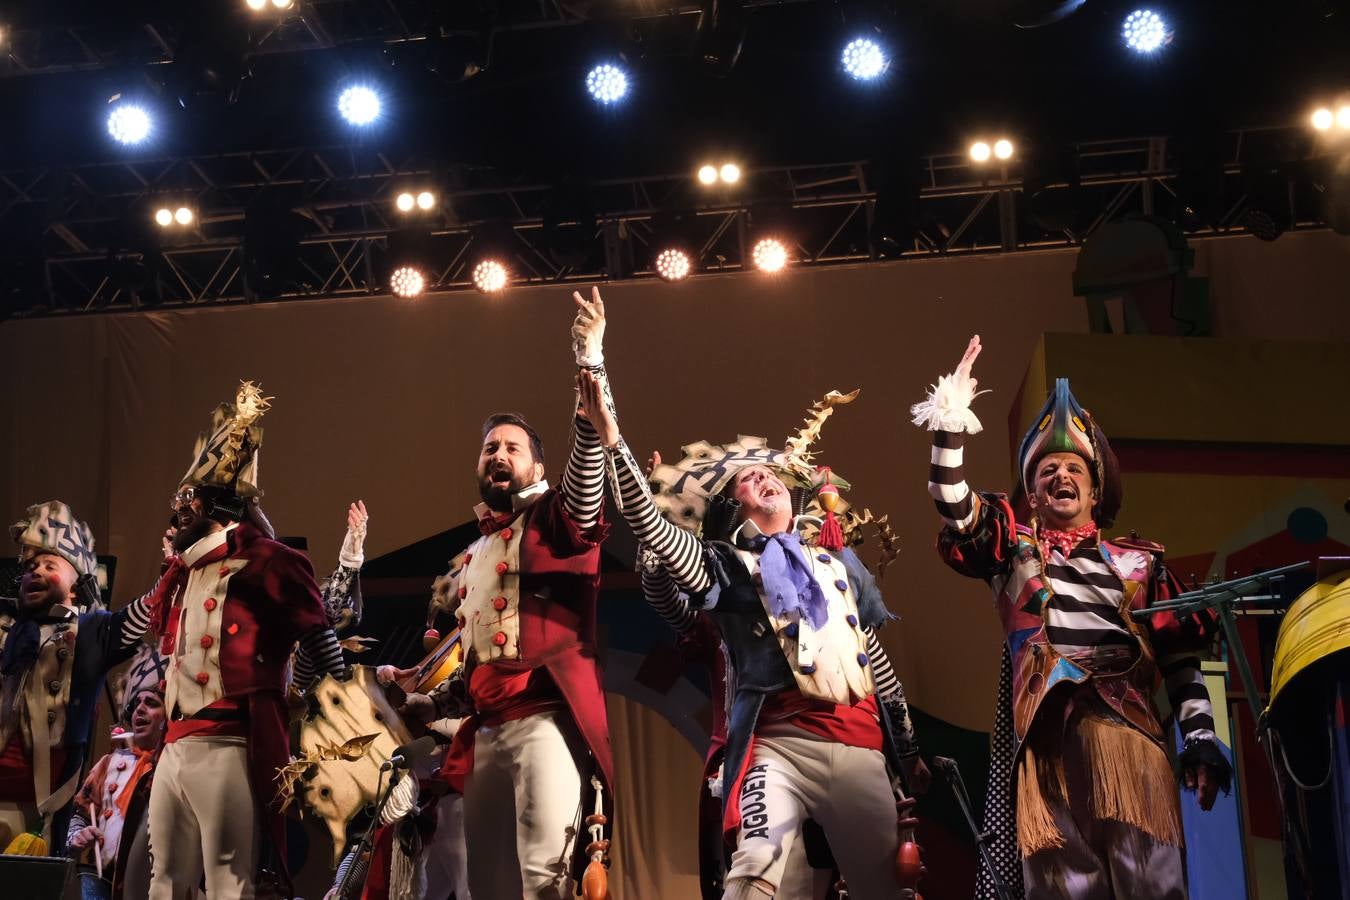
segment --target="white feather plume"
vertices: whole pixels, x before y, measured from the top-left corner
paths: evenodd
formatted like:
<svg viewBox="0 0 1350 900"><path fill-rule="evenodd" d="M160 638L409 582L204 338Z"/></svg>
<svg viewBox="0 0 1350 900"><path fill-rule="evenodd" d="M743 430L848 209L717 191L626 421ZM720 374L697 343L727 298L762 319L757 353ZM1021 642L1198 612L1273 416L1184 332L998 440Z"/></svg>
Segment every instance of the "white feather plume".
<svg viewBox="0 0 1350 900"><path fill-rule="evenodd" d="M976 391L977 381L967 374L958 372L939 377L937 384L931 386L924 400L913 405L910 410L914 424L932 431L940 430L952 432L979 433L983 426L971 409L971 405L975 397L989 391Z"/></svg>

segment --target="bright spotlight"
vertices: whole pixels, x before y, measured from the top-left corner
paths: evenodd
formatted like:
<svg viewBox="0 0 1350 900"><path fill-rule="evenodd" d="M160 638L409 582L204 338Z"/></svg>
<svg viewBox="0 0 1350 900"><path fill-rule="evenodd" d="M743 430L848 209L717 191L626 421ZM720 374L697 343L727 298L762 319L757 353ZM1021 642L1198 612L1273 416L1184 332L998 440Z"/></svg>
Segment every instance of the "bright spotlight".
<svg viewBox="0 0 1350 900"><path fill-rule="evenodd" d="M1320 108L1315 110L1311 117L1311 123L1314 129L1321 131L1326 131L1330 129L1334 122L1334 117L1332 111L1326 108Z"/></svg>
<svg viewBox="0 0 1350 900"><path fill-rule="evenodd" d="M1014 150L1012 142L1006 139L1000 139L993 145L993 152L994 156L1001 160L1006 160L1012 157Z"/></svg>
<svg viewBox="0 0 1350 900"><path fill-rule="evenodd" d="M390 275L389 282L391 292L395 295L402 298L414 298L420 295L425 288L425 278L421 271L413 266L406 265L395 268Z"/></svg>
<svg viewBox="0 0 1350 900"><path fill-rule="evenodd" d="M289 9L293 6L294 0L272 0L272 4L276 9L281 10Z"/></svg>
<svg viewBox="0 0 1350 900"><path fill-rule="evenodd" d="M970 158L977 163L982 163L988 161L991 155L991 149L988 143L982 141L978 141L971 145L969 152Z"/></svg>
<svg viewBox="0 0 1350 900"><path fill-rule="evenodd" d="M664 281L671 282L682 280L688 276L692 268L692 262L689 256L685 251L675 248L668 248L660 252L656 258L654 267L659 277Z"/></svg>
<svg viewBox="0 0 1350 900"><path fill-rule="evenodd" d="M107 124L109 134L120 143L130 145L142 142L150 135L152 124L149 113L143 108L137 105L128 103L119 103L109 113Z"/></svg>
<svg viewBox="0 0 1350 900"><path fill-rule="evenodd" d="M416 198L416 203L419 209L426 211L431 209L435 206L436 199L433 193L429 191L421 191Z"/></svg>
<svg viewBox="0 0 1350 900"><path fill-rule="evenodd" d="M363 84L346 88L340 95L338 101L338 110L345 120L353 125L362 126L372 123L379 117L381 110L381 101L374 89Z"/></svg>
<svg viewBox="0 0 1350 900"><path fill-rule="evenodd" d="M473 270L472 279L475 286L482 293L495 293L503 290L507 283L508 277L506 268L498 261L491 259L487 259L478 263Z"/></svg>
<svg viewBox="0 0 1350 900"><path fill-rule="evenodd" d="M886 70L887 60L879 44L869 38L860 37L849 42L845 47L842 54L842 63L846 72L855 79L864 80L874 79Z"/></svg>
<svg viewBox="0 0 1350 900"><path fill-rule="evenodd" d="M396 200L396 206L399 211L403 212L407 212L412 210L415 204L415 198L410 192L404 192L399 194Z"/></svg>
<svg viewBox="0 0 1350 900"><path fill-rule="evenodd" d="M741 171L739 166L733 163L725 163L721 168L719 173L721 179L724 183L731 184L738 182L741 176Z"/></svg>
<svg viewBox="0 0 1350 900"><path fill-rule="evenodd" d="M172 224L174 217L172 211L166 208L160 208L155 213L154 218L157 224L162 227L167 227Z"/></svg>
<svg viewBox="0 0 1350 900"><path fill-rule="evenodd" d="M179 207L174 214L174 219L179 225L186 226L192 223L194 218L193 211L187 207Z"/></svg>
<svg viewBox="0 0 1350 900"><path fill-rule="evenodd" d="M1337 110L1336 117L1336 124L1342 129L1350 129L1350 106L1342 106Z"/></svg>
<svg viewBox="0 0 1350 900"><path fill-rule="evenodd" d="M604 63L593 68L586 77L586 87L591 96L600 103L607 104L615 102L623 98L628 93L628 78L623 69L608 63Z"/></svg>
<svg viewBox="0 0 1350 900"><path fill-rule="evenodd" d="M1170 36L1163 20L1158 14L1146 9L1132 11L1126 18L1123 27L1123 36L1128 47L1138 53L1153 53L1166 43Z"/></svg>
<svg viewBox="0 0 1350 900"><path fill-rule="evenodd" d="M752 253L754 265L762 271L768 273L775 273L781 271L786 265L788 260L787 249L784 243L776 238L763 238L754 245Z"/></svg>
<svg viewBox="0 0 1350 900"><path fill-rule="evenodd" d="M256 11L264 9L267 3L267 0L246 0L248 7Z"/></svg>
<svg viewBox="0 0 1350 900"><path fill-rule="evenodd" d="M709 164L701 167L698 171L697 176L701 184L708 185L713 185L718 179L719 175L719 171L716 166Z"/></svg>

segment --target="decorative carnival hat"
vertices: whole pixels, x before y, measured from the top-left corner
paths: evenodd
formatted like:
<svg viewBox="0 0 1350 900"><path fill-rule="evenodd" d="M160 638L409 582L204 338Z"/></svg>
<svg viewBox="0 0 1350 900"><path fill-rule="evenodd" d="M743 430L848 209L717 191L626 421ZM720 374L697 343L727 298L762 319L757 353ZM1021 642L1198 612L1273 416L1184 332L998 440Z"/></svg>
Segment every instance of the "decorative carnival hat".
<svg viewBox="0 0 1350 900"><path fill-rule="evenodd" d="M783 450L771 449L764 438L739 434L735 442L721 444L699 441L682 447L683 456L679 463L658 465L649 476L655 504L672 523L696 534L703 534L712 502L742 469L757 465L769 466L782 478L793 494L799 511L823 521L819 530L807 528L807 537L824 548L837 549L862 542L861 526L871 523L880 529L883 552L882 570L894 555L895 541L885 516L875 517L866 508L859 514L838 494L851 486L827 467L815 465L811 446L819 437L821 428L837 406L849 405L860 393L856 390L844 395L832 390L810 408L803 427L785 442Z"/></svg>
<svg viewBox="0 0 1350 900"><path fill-rule="evenodd" d="M163 696L168 662L151 644L142 643L125 672L118 699L118 707L124 719L129 720L138 696L145 691L151 691Z"/></svg>
<svg viewBox="0 0 1350 900"><path fill-rule="evenodd" d="M19 549L19 559L21 563L40 553L55 553L71 564L80 576L93 576L97 565L92 532L86 524L76 519L71 510L64 502L53 500L27 507L26 518L11 526L11 534Z"/></svg>
<svg viewBox="0 0 1350 900"><path fill-rule="evenodd" d="M1105 435L1089 412L1081 406L1071 392L1068 379L1058 378L1052 391L1030 429L1022 439L1017 458L1021 490L1026 492L1034 482L1034 468L1043 457L1051 453L1064 452L1077 454L1089 463L1094 483L1099 491L1098 503L1094 510L1094 518L1100 527L1111 527L1122 502L1122 489L1118 462Z"/></svg>
<svg viewBox="0 0 1350 900"><path fill-rule="evenodd" d="M197 440L192 463L180 482L180 486L206 486L222 488L242 497L259 497L258 479L259 451L264 431L256 423L269 408L272 398L263 396L260 388L251 381L242 381L233 402L222 403L214 412L211 431L200 433Z"/></svg>

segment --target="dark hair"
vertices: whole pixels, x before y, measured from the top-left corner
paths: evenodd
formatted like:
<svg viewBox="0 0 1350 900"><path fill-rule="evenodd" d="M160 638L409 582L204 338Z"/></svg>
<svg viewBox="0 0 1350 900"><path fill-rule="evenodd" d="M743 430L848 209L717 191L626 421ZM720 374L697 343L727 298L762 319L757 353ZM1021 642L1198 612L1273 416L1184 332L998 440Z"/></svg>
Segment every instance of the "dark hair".
<svg viewBox="0 0 1350 900"><path fill-rule="evenodd" d="M545 461L543 444L538 434L523 417L515 413L497 413L488 417L482 428L482 438L485 439L492 430L503 425L512 425L520 428L528 435L530 450L535 463L543 465Z"/></svg>

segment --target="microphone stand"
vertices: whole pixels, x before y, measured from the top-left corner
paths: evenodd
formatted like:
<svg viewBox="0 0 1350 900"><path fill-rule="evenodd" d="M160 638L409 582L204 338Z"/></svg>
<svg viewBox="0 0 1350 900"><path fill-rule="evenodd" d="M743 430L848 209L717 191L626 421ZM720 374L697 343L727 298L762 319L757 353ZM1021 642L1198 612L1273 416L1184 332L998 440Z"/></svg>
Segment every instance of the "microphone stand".
<svg viewBox="0 0 1350 900"><path fill-rule="evenodd" d="M934 757L933 761L936 768L944 775L950 786L954 796L971 832L983 863L988 873L996 895L1001 900L1015 900L1010 888L1003 880L995 867L987 845L992 835L980 829L973 816L970 798L955 760L944 757Z"/></svg>
<svg viewBox="0 0 1350 900"><path fill-rule="evenodd" d="M388 784L381 793L380 786L383 782L385 769L381 768L377 785L377 799L370 821L355 848L348 854L352 862L339 879L334 895L334 900L349 900L351 890L360 888L365 882L370 856L373 852L373 835L380 822L381 815L395 787L400 779L400 770L396 767L389 770L391 774Z"/></svg>

